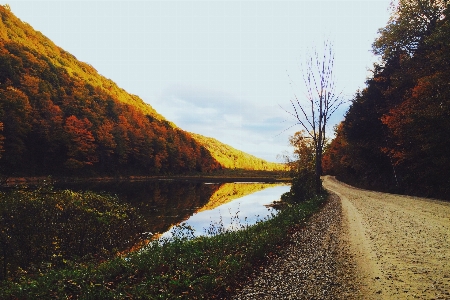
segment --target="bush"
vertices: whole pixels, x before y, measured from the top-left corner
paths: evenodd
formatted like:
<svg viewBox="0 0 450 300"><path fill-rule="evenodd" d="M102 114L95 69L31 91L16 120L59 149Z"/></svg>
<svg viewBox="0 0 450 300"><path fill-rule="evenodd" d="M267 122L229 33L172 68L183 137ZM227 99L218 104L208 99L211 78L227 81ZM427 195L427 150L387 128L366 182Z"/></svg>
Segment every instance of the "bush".
<svg viewBox="0 0 450 300"><path fill-rule="evenodd" d="M40 274L50 269L61 268L73 261L81 261L105 259L113 256L118 251L126 249L138 241L139 233L144 231L140 226L140 218L131 207L119 202L117 197L104 194L97 194L92 192L54 191L50 186L34 190L26 189L17 189L6 192L0 192L0 279L6 279L25 274Z"/></svg>
<svg viewBox="0 0 450 300"><path fill-rule="evenodd" d="M290 137L290 143L294 148L294 158L292 161L288 156L286 158L291 171L292 182L290 191L281 196L282 201L289 203L299 203L315 197L317 193L315 178L315 166L317 157L316 156L315 146L311 138L303 131L298 131L294 136ZM323 194L324 191L321 185L319 194Z"/></svg>
<svg viewBox="0 0 450 300"><path fill-rule="evenodd" d="M307 200L312 198L316 196L315 181L315 174L314 170L304 168L297 171L292 178L292 182L290 191L282 195L281 200L288 203L299 203Z"/></svg>

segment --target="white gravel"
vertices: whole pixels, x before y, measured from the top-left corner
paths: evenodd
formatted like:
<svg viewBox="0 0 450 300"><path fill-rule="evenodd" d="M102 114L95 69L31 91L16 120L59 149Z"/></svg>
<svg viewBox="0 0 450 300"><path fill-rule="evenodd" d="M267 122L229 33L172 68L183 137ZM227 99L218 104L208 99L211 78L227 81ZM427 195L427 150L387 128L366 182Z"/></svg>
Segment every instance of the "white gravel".
<svg viewBox="0 0 450 300"><path fill-rule="evenodd" d="M231 299L360 299L361 297L358 287L360 284L356 274L356 266L347 245L341 235L346 236L345 226L342 222L342 209L338 196L332 195L322 209L310 219L304 227L296 231L291 237L291 242L287 248L283 250L282 254L267 265L263 270L255 271L254 278L235 294Z"/></svg>
<svg viewBox="0 0 450 300"><path fill-rule="evenodd" d="M363 290L365 299L450 299L450 202L414 197L369 191L355 188L344 184L331 177L325 177L324 186L338 195L341 199L344 213L350 224L350 245L356 255L356 261L363 276Z"/></svg>

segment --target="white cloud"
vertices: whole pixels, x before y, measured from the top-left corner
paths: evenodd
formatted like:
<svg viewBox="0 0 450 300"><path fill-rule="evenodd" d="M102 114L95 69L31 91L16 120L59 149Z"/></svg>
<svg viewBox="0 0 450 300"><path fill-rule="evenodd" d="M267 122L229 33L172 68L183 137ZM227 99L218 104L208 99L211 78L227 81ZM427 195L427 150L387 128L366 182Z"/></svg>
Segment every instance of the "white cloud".
<svg viewBox="0 0 450 300"><path fill-rule="evenodd" d="M286 144L286 137L279 136L285 128L284 118L286 114L282 109L275 105L260 104L245 100L225 92L208 90L180 85L167 88L153 106L163 115L185 130L213 137L240 150L247 152L270 161L276 161L276 155L282 152ZM279 150L274 150L277 146Z"/></svg>

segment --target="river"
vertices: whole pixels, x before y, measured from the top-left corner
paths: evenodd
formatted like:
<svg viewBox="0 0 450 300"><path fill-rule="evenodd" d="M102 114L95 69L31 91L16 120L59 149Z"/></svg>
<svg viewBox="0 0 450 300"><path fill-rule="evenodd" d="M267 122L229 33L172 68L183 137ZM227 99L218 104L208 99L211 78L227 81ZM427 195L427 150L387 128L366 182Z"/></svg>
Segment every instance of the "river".
<svg viewBox="0 0 450 300"><path fill-rule="evenodd" d="M279 199L282 194L290 189L287 184L257 183L220 183L185 180L161 180L155 179L144 181L120 181L110 182L56 183L49 185L4 188L0 205L0 233L0 241L2 245L0 253L0 265L3 265L3 276L21 271L32 272L37 268L50 269L65 267L68 262L76 262L99 261L140 249L151 241L159 238L171 238L173 234L180 234L180 228L189 228L190 237L219 233L230 229L234 230L251 225L276 213L275 209L265 206Z"/></svg>
<svg viewBox="0 0 450 300"><path fill-rule="evenodd" d="M76 190L90 190L98 192L105 192L117 195L119 199L135 208L137 213L145 219L146 237L163 234L167 237L172 234L177 225L184 223L194 230L194 236L209 235L208 230L227 229L238 229L243 226L251 225L276 213L274 209L266 206L279 199L281 195L289 190L289 185L277 183L241 182L218 183L206 182L194 182L183 180L152 180L148 181L135 181L103 182L64 184L56 187Z"/></svg>

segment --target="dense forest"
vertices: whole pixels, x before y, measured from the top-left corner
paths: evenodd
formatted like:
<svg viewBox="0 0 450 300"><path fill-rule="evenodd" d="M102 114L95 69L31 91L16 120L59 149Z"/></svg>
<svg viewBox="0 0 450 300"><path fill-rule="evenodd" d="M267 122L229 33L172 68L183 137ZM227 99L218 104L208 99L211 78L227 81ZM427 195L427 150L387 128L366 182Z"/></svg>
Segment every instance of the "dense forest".
<svg viewBox="0 0 450 300"><path fill-rule="evenodd" d="M78 61L74 56L57 46L53 42L13 15L8 6L0 6L0 173L9 176L52 175L140 175L175 174L193 172L209 172L229 167L229 160L222 162L211 154L200 141L167 120L137 96L129 94L110 80L100 75L91 65ZM238 162L232 166L245 169L267 169L267 165L261 165L259 160L247 160L246 163ZM280 167L272 163L272 168Z"/></svg>
<svg viewBox="0 0 450 300"><path fill-rule="evenodd" d="M357 92L343 122L336 127L336 136L329 146L323 160L323 168L326 173L335 175L343 181L363 187L416 195L450 199L450 9L450 5L445 1L406 1L399 1L387 26L380 30L380 34L373 45L373 52L381 56L381 61L374 65L372 76L367 80L365 89Z"/></svg>

